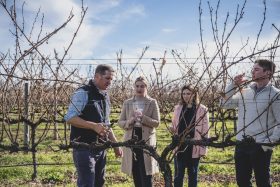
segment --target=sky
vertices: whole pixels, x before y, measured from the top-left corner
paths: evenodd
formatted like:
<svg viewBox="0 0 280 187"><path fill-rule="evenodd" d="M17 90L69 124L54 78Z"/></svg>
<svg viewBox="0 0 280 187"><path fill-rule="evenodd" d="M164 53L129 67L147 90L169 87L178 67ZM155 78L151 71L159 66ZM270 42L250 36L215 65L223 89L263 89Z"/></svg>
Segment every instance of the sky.
<svg viewBox="0 0 280 187"><path fill-rule="evenodd" d="M150 46L144 56L149 64L151 64L151 58L161 58L166 50L166 58L172 58L171 50L175 50L184 55L191 62L198 57L201 45L199 18L199 0L84 0L84 7L87 7L87 12L81 27L69 53L69 64L83 64L116 63L116 53L122 50L123 54L123 62L129 64L135 64L141 53L146 46ZM70 23L39 49L53 57L54 48L62 56L64 50L69 44L77 28L80 19L81 5L81 0L25 0L24 11L25 32L29 34L32 27L33 21L39 9L40 9L37 20L41 20L44 14L44 22L41 37L57 28L65 22L72 10L74 17ZM235 28L229 40L230 56L235 56L248 39L249 43L238 56L249 54L252 50L262 22L264 10L264 5L263 0L247 0L242 19ZM274 24L279 30L280 26L280 0L266 0L266 9L265 22L260 36L258 49L269 46L277 36L277 30L271 25ZM237 6L241 7L244 1L242 0L221 0L219 5L218 18L217 22L218 26L219 37L221 38L224 24L228 12L229 14L226 32L228 33L234 22ZM216 50L212 34L208 1L202 0L201 6L202 12L201 20L203 39L205 43L207 54L210 58L214 55ZM6 12L1 7L0 12L0 43L1 41L0 51L5 54L8 50L13 51L15 43L11 33L12 23L8 17ZM38 21L35 25L33 32L31 35L32 40L36 40L41 27ZM22 20L21 9L23 0L17 0L16 6L18 13L18 20ZM210 0L209 4L215 11L217 4L217 0ZM29 48L26 41L23 37L20 41L23 47ZM175 63L170 60L170 64Z"/></svg>

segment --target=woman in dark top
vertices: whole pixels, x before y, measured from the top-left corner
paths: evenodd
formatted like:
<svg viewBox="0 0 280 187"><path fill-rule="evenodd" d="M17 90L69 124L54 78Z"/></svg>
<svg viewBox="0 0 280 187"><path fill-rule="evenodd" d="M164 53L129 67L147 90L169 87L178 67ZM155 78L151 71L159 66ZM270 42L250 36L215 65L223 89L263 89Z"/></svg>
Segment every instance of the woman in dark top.
<svg viewBox="0 0 280 187"><path fill-rule="evenodd" d="M184 86L181 90L181 100L179 104L175 106L174 112L172 120L172 127L169 129L181 137L186 137L191 138L195 140L200 140L204 137L208 137L209 120L207 108L203 105L199 103L198 93L192 86L188 85L189 86ZM203 147L195 145L188 145L186 146L178 146L176 153L174 162L175 168L174 187L182 187L185 172L185 168L187 168L188 176L188 187L196 187L198 181L197 179L199 162L201 157L206 155L206 147Z"/></svg>

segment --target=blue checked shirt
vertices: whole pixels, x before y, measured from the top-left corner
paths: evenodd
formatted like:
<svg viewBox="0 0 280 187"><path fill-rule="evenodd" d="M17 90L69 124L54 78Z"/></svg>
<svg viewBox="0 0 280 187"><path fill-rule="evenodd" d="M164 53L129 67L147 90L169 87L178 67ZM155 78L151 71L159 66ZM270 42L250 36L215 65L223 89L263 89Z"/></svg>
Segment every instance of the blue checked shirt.
<svg viewBox="0 0 280 187"><path fill-rule="evenodd" d="M74 117L81 115L83 110L85 107L88 101L88 92L83 89L78 89L73 95L71 99L71 101L69 105L68 110L65 116L64 115L64 120L67 121ZM106 96L106 107L105 122L106 124L110 124L109 116L110 112L110 101L107 93L102 93L100 90L100 93Z"/></svg>

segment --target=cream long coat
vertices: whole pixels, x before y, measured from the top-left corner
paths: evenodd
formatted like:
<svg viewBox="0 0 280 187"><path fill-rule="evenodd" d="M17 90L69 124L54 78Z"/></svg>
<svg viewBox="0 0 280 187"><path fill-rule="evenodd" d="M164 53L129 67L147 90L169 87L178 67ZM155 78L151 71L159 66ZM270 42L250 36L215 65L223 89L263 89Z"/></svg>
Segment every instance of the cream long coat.
<svg viewBox="0 0 280 187"><path fill-rule="evenodd" d="M195 127L194 140L201 140L202 138L202 136L206 138L208 138L209 120L209 116L207 107L201 104L197 107L195 123ZM184 105L176 105L174 111L172 120L172 124L174 129L178 130L179 119L183 106ZM207 149L205 146L201 146L195 145L193 147L192 158L198 158L206 155L207 151Z"/></svg>
<svg viewBox="0 0 280 187"><path fill-rule="evenodd" d="M146 141L148 145L156 146L156 129L159 125L160 121L160 114L158 105L155 99L149 97L145 97L144 100L145 106L143 110L143 115L141 123L142 123L142 139ZM134 97L124 101L120 117L118 123L121 128L125 130L124 141L132 139L132 130L133 124L130 124L130 120L134 113L133 110L133 102L135 102ZM132 153L131 149L123 147L123 155L121 167L122 172L132 176ZM144 159L145 165L146 175L153 175L159 171L158 167L158 163L150 156L144 153Z"/></svg>

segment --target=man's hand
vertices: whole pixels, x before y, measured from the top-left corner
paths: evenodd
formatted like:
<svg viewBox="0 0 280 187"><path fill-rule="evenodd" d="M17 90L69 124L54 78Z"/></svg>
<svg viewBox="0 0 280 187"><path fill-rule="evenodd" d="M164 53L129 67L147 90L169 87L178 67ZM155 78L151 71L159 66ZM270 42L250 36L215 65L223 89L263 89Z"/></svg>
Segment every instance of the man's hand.
<svg viewBox="0 0 280 187"><path fill-rule="evenodd" d="M93 126L95 127L93 128L95 132L99 134L100 136L105 137L107 135L108 135L110 129L104 124L102 123L97 123Z"/></svg>
<svg viewBox="0 0 280 187"><path fill-rule="evenodd" d="M234 77L234 81L233 79L235 85L238 86L239 86L248 80L244 79L245 73L242 74L238 75Z"/></svg>
<svg viewBox="0 0 280 187"><path fill-rule="evenodd" d="M114 148L115 156L116 157L122 157L123 156L123 152L121 148L120 147L116 147Z"/></svg>

